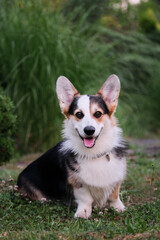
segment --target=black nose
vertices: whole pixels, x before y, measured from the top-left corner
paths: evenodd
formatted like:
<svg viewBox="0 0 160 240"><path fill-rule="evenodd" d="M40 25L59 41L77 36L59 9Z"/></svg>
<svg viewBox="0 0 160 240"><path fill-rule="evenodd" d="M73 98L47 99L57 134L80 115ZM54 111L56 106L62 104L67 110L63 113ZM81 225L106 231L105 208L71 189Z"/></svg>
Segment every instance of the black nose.
<svg viewBox="0 0 160 240"><path fill-rule="evenodd" d="M93 135L95 131L95 128L92 126L86 126L84 129L85 134L89 136Z"/></svg>

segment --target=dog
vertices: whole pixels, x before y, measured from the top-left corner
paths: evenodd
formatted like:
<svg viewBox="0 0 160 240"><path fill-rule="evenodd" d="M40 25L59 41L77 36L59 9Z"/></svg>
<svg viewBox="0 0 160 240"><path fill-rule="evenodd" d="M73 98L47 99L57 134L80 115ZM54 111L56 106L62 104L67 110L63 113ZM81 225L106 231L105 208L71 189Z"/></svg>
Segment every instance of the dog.
<svg viewBox="0 0 160 240"><path fill-rule="evenodd" d="M62 132L64 140L63 140L25 168L19 176L17 184L22 195L27 196L33 200L38 200L45 199L50 200L59 199L70 203L75 201L77 208L74 216L87 219L91 216L92 208L94 206L104 207L108 204L117 211L124 211L125 208L119 197L120 187L126 175L126 145L122 135L122 130L117 125L117 119L113 116L117 106L120 89L120 79L115 75L111 75L102 86L96 95L81 95L66 77L60 76L57 81L56 88L61 110L65 117L64 125Z"/></svg>

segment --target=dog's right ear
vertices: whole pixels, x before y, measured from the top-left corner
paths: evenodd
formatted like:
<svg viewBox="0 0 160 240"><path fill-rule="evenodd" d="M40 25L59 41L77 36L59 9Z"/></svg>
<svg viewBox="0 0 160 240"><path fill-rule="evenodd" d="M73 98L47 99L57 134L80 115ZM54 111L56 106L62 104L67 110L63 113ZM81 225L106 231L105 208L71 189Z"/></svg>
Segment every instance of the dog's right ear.
<svg viewBox="0 0 160 240"><path fill-rule="evenodd" d="M56 89L60 105L61 110L64 115L67 115L67 113L69 109L70 104L72 103L73 99L76 96L74 95L79 95L78 91L75 88L72 84L66 77L62 76L60 76L57 80Z"/></svg>
<svg viewBox="0 0 160 240"><path fill-rule="evenodd" d="M109 115L111 115L115 112L118 101L119 94L120 90L120 81L118 77L114 74L107 79L101 88L98 92L97 94L102 96L102 97L106 104L109 110Z"/></svg>

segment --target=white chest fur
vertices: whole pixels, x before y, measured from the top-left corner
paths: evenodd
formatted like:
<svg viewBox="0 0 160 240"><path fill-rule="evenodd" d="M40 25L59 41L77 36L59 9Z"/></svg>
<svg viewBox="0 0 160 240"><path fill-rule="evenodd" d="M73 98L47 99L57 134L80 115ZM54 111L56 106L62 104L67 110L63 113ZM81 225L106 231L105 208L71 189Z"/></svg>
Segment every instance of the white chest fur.
<svg viewBox="0 0 160 240"><path fill-rule="evenodd" d="M110 155L110 161L107 160L105 156L95 159L87 159L89 160L83 159L78 159L78 161L80 165L78 176L82 181L82 182L90 187L103 188L109 188L116 184L116 183L120 182L124 179L126 172L126 164L125 159L120 159L122 160L115 158L111 153Z"/></svg>

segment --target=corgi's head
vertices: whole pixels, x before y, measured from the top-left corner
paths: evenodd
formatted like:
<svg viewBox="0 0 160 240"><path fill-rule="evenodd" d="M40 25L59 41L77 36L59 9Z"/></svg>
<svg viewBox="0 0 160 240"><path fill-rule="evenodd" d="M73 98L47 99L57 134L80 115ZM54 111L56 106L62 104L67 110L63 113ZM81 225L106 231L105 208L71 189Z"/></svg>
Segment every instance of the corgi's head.
<svg viewBox="0 0 160 240"><path fill-rule="evenodd" d="M63 76L59 77L57 81L57 93L60 104L61 109L66 118L65 125L64 133L64 137L72 141L72 145L76 145L75 148L79 153L79 149L84 152L84 149L89 149L95 153L101 152L102 145L108 140L109 147L113 141L115 121L113 118L113 113L115 112L118 101L119 94L120 90L120 83L119 78L115 75L111 75L105 82L96 95L81 95L67 78Z"/></svg>

